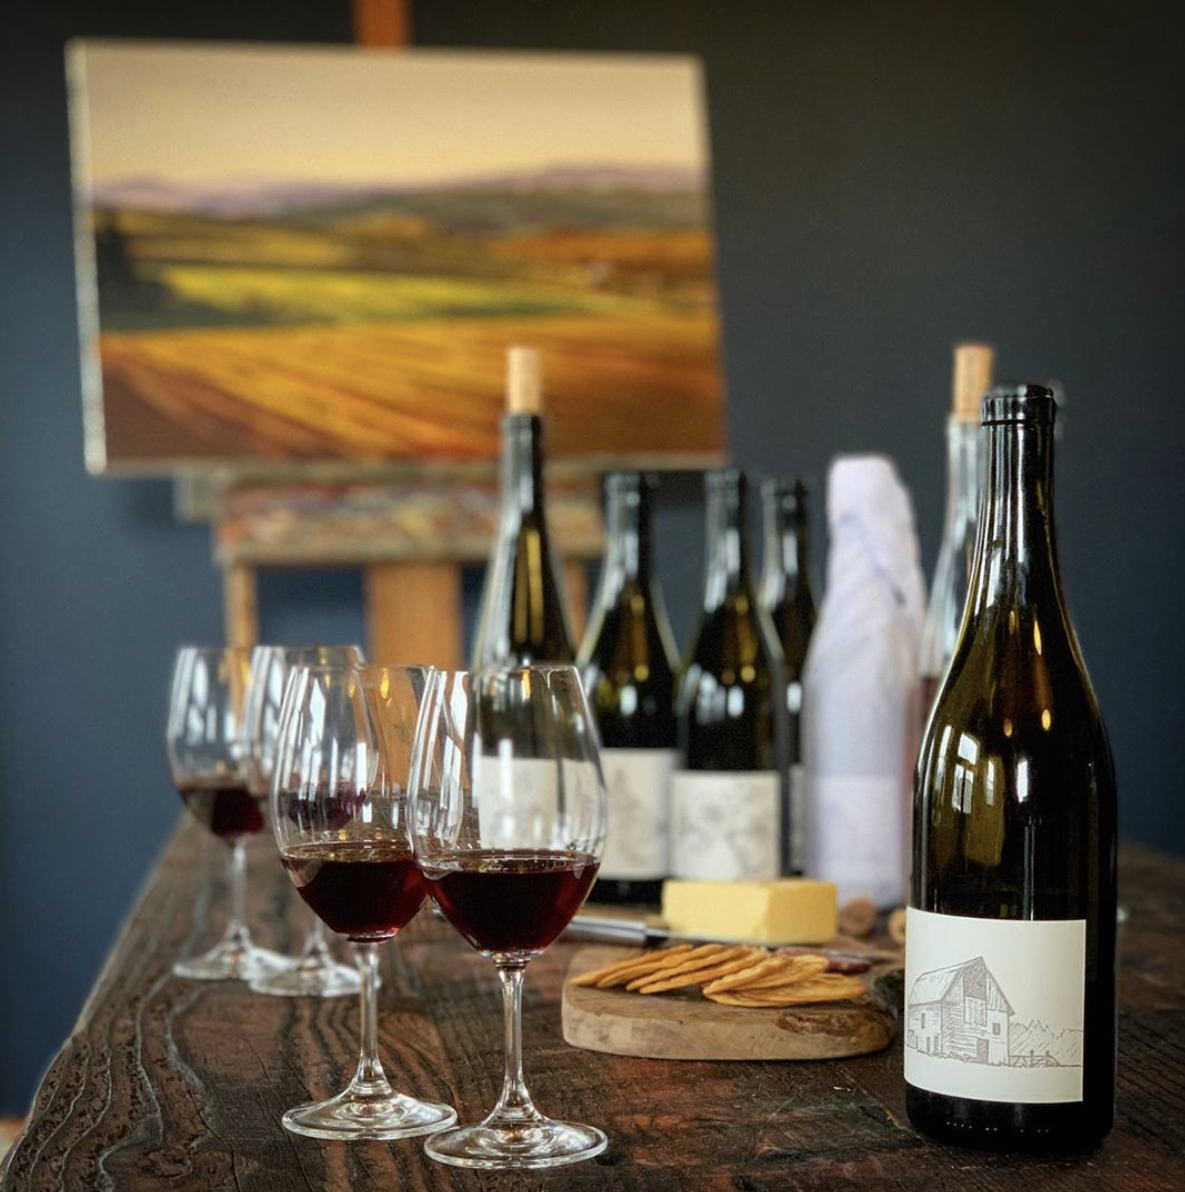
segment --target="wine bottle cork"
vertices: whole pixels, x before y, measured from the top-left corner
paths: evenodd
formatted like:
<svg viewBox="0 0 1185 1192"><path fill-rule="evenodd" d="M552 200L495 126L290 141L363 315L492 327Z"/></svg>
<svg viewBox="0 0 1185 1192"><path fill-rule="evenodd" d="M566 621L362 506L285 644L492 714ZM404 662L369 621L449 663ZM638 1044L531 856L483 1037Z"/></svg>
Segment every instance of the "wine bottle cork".
<svg viewBox="0 0 1185 1192"><path fill-rule="evenodd" d="M875 902L867 896L860 895L848 900L838 911L838 925L841 933L857 938L864 938L871 934L875 928L877 919L877 910Z"/></svg>
<svg viewBox="0 0 1185 1192"><path fill-rule="evenodd" d="M961 343L954 348L954 369L952 413L959 420L978 422L981 398L993 383L994 361L994 348L982 343Z"/></svg>
<svg viewBox="0 0 1185 1192"><path fill-rule="evenodd" d="M508 349L507 366L507 411L511 414L540 414L542 407L541 362L539 349L522 346L513 346Z"/></svg>
<svg viewBox="0 0 1185 1192"><path fill-rule="evenodd" d="M888 932L892 940L899 945L903 945L906 941L906 925L907 915L906 908L900 907L895 909L890 913L887 924Z"/></svg>

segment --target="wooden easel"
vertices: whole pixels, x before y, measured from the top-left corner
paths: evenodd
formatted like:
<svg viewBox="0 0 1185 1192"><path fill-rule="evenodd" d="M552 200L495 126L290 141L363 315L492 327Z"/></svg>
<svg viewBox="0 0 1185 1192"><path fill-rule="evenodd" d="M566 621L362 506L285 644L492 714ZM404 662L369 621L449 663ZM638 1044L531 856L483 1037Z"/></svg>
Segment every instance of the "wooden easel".
<svg viewBox="0 0 1185 1192"><path fill-rule="evenodd" d="M258 639L257 574L262 567L359 567L363 570L369 657L377 661L463 666L462 568L486 562L499 518L499 493L491 475L443 468L368 474L361 469L334 468L329 475L263 479L232 477L214 497L216 559L224 571L228 636L234 644L251 645ZM582 633L587 599L585 563L603 551L603 528L595 479L587 474L549 480L549 523L554 542L564 558L567 595L574 633Z"/></svg>
<svg viewBox="0 0 1185 1192"><path fill-rule="evenodd" d="M390 547L390 558L374 558L372 550L352 555L349 539L342 541L330 554L310 555L294 543L288 556L275 552L263 562L260 547L239 541L229 544L225 523L217 528L218 558L224 570L224 596L227 640L232 644L250 646L259 640L258 569L260 565L301 566L336 562L342 565L362 564L368 658L394 663L427 663L453 669L464 665L463 646L462 567L474 557L471 543L443 558L439 541L410 542L406 538ZM410 0L352 0L355 42L366 47L398 48L410 45ZM557 547L568 556L564 571L573 631L578 639L584 628L588 595L584 560L599 550L599 531L577 543L557 534Z"/></svg>

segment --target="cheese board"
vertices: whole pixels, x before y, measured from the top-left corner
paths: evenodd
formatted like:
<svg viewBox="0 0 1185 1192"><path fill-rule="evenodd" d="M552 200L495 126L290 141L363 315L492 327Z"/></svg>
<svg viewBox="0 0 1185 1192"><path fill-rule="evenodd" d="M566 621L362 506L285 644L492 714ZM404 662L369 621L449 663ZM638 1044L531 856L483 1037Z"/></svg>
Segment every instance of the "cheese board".
<svg viewBox="0 0 1185 1192"><path fill-rule="evenodd" d="M573 957L562 999L563 1038L572 1046L611 1054L644 1058L702 1060L807 1060L840 1058L873 1052L887 1047L895 1033L901 997L902 977L900 961L878 961L866 975L869 991L857 1000L775 1008L737 1007L709 1001L694 989L652 995L572 984L572 978L596 968L641 954L639 950L615 945L581 948Z"/></svg>

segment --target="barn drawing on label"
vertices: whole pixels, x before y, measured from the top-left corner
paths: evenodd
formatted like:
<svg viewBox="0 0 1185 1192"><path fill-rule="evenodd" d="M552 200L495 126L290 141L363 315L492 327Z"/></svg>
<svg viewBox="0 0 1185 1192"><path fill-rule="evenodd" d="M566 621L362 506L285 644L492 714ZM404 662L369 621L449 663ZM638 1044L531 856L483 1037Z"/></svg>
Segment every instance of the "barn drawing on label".
<svg viewBox="0 0 1185 1192"><path fill-rule="evenodd" d="M906 1045L925 1054L993 1065L1010 1065L1012 1061L1010 1046L1010 1023L1014 1013L1012 1006L981 956L959 964L923 973L915 981L909 993Z"/></svg>

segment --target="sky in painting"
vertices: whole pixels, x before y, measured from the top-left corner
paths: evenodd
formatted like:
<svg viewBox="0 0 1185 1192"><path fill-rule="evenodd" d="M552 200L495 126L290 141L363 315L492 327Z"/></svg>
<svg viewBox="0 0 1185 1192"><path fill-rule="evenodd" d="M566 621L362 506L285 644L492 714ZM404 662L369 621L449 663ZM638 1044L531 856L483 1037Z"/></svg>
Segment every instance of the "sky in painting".
<svg viewBox="0 0 1185 1192"><path fill-rule="evenodd" d="M84 109L89 130L87 171L92 186L132 177L157 177L177 183L288 180L421 184L459 176L532 169L558 163L707 168L699 64L685 57L360 50L90 41L71 47L73 100Z"/></svg>

